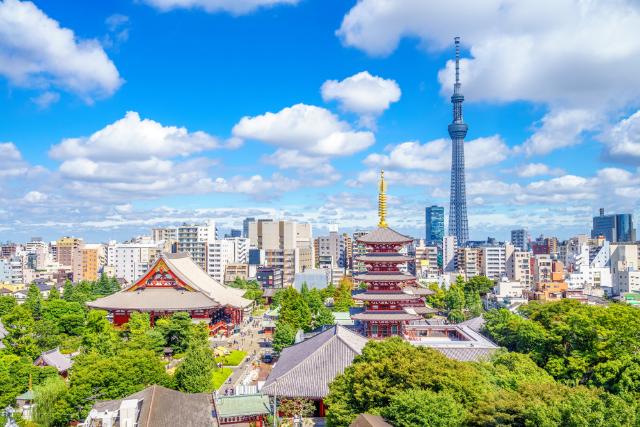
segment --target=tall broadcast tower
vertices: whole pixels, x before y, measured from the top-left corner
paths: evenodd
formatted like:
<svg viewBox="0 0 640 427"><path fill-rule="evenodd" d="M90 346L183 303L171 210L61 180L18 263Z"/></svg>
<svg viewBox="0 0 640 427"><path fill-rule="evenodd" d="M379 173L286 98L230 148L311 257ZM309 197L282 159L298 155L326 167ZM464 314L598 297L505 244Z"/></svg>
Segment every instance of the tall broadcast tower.
<svg viewBox="0 0 640 427"><path fill-rule="evenodd" d="M459 75L460 41L460 37L455 37L455 78L454 91L451 97L451 101L453 105L453 121L448 127L448 131L452 141L451 187L450 192L449 231L449 235L456 236L457 244L462 246L469 240L469 236L466 201L465 170L464 147L464 139L467 133L468 127L463 119L462 106L465 97L461 94L461 85Z"/></svg>

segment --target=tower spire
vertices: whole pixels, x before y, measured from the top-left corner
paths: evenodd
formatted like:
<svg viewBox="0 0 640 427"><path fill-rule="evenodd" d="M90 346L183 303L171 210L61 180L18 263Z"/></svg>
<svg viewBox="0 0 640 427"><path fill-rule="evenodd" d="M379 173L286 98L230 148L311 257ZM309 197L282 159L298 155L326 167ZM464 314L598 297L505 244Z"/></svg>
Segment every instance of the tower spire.
<svg viewBox="0 0 640 427"><path fill-rule="evenodd" d="M386 220L386 184L384 180L384 170L381 170L380 175L379 187L378 208L379 220L378 227L386 228L388 226Z"/></svg>
<svg viewBox="0 0 640 427"><path fill-rule="evenodd" d="M456 37L454 38L455 48L455 77L454 92L455 94L459 94L461 86L460 81L459 71L460 49L460 37Z"/></svg>
<svg viewBox="0 0 640 427"><path fill-rule="evenodd" d="M450 203L449 228L449 234L456 236L458 245L463 245L468 241L469 237L466 202L466 189L464 147L464 139L467 133L468 127L463 118L463 107L464 97L461 92L460 73L460 37L454 37L455 49L455 78L454 91L451 97L453 109L453 121L448 127L448 131L452 141L452 158Z"/></svg>

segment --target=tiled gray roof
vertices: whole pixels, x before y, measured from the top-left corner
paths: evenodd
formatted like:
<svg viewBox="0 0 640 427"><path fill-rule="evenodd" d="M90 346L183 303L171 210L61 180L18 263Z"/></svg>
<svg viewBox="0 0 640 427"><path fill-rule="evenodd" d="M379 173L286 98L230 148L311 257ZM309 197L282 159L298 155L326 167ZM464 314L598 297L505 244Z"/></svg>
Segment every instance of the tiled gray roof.
<svg viewBox="0 0 640 427"><path fill-rule="evenodd" d="M279 359L262 388L262 392L269 395L274 395L287 397L322 398L328 394L328 385L335 377L343 372L345 368L351 364L355 356L361 354L363 348L367 341L366 338L340 325L336 325L312 338L290 347L284 349Z"/></svg>
<svg viewBox="0 0 640 427"><path fill-rule="evenodd" d="M132 399L142 400L139 411L136 427L203 427L216 425L213 416L213 404L210 395L203 393L189 394L165 388L158 385L153 385L139 392L118 400L103 401L95 403L93 408L99 412L118 410L122 401ZM120 427L119 419L113 427ZM98 425L89 423L88 426L93 427Z"/></svg>
<svg viewBox="0 0 640 427"><path fill-rule="evenodd" d="M403 292L408 294L421 295L431 295L435 294L435 292L427 288L418 287L412 286L408 286L403 288Z"/></svg>
<svg viewBox="0 0 640 427"><path fill-rule="evenodd" d="M382 417L378 415L366 414L360 414L350 425L349 427L394 427L385 421Z"/></svg>
<svg viewBox="0 0 640 427"><path fill-rule="evenodd" d="M148 288L143 290L129 291L120 291L114 294L87 303L88 307L103 309L122 309L148 311L157 310L186 310L207 309L218 307L218 303L210 298L202 292L183 291L172 288Z"/></svg>
<svg viewBox="0 0 640 427"><path fill-rule="evenodd" d="M363 236L356 240L360 243L408 243L414 240L412 238L397 232L390 228L386 227L378 227L378 228Z"/></svg>
<svg viewBox="0 0 640 427"><path fill-rule="evenodd" d="M474 331L479 333L484 328L485 320L483 316L480 316L473 318L460 323L459 325L462 326L466 326L473 330Z"/></svg>
<svg viewBox="0 0 640 427"><path fill-rule="evenodd" d="M47 366L51 366L54 367L61 373L68 371L71 367L73 363L71 356L63 354L59 351L59 348L55 348L55 349L43 352L36 360L34 363L37 365L43 364Z"/></svg>

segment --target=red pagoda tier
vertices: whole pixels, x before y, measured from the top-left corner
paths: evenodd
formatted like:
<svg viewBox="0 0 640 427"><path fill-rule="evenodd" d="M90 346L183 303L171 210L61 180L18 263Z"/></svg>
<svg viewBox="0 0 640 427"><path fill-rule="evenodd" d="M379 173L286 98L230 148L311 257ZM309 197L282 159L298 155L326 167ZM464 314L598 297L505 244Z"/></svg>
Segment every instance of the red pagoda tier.
<svg viewBox="0 0 640 427"><path fill-rule="evenodd" d="M365 302L365 311L351 316L354 320L359 322L365 335L372 338L381 338L403 334L405 325L412 321L421 319L426 307L422 296L431 292L416 286L416 277L400 271L400 266L407 263L411 258L399 253L403 246L412 242L411 238L388 228L386 221L386 200L384 176L382 171L380 184L379 207L380 220L378 228L358 239L358 243L364 244L368 248L368 253L356 259L365 265L367 272L354 277L356 282L365 282L368 290L364 293L354 295L353 299Z"/></svg>

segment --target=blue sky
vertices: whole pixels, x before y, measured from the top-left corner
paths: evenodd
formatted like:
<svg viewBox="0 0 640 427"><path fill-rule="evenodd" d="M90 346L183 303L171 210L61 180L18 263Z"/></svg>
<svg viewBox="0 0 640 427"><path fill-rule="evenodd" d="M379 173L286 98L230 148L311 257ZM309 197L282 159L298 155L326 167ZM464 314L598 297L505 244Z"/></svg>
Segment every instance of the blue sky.
<svg viewBox="0 0 640 427"><path fill-rule="evenodd" d="M144 233L153 226L214 218L224 227L238 227L244 216L277 216L311 221L319 234L332 221L347 230L375 226L375 182L380 167L386 169L389 180L391 226L421 237L424 205L448 205L450 147L446 130L451 116L453 35L463 37L462 80L467 124L467 184L471 238L507 238L510 228L528 227L532 233L564 237L589 231L591 217L600 205L609 211L633 211L637 216L640 178L640 84L640 6L633 2L527 1L487 0L482 2L401 0L137 0L94 2L3 0L0 9L0 240L57 237L67 233L98 241Z"/></svg>

